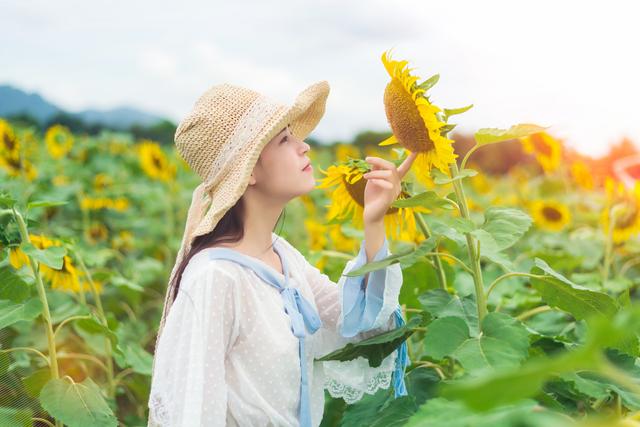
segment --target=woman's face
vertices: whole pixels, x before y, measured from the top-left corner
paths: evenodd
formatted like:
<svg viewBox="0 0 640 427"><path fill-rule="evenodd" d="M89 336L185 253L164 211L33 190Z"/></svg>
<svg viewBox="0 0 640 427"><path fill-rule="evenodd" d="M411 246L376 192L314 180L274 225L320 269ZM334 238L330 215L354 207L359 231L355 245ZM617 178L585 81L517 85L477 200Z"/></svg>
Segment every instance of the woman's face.
<svg viewBox="0 0 640 427"><path fill-rule="evenodd" d="M309 144L295 137L287 126L265 145L255 166L249 183L253 188L262 192L268 197L272 197L285 202L298 196L310 192L316 185L315 179L309 157L305 154L310 150ZM310 166L305 169L306 164Z"/></svg>

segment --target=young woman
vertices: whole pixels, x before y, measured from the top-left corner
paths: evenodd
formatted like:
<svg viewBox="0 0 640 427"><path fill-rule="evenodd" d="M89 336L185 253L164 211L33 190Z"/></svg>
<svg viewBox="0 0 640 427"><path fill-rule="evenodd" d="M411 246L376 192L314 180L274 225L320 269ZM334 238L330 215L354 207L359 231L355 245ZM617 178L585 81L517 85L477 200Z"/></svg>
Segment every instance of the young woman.
<svg viewBox="0 0 640 427"><path fill-rule="evenodd" d="M156 346L149 406L149 426L318 426L323 416L324 390L351 403L382 388L388 388L393 379L396 395L406 394L402 380L407 355L395 350L377 369L369 366L366 359L319 362L314 360L345 345L395 328L403 322L397 301L403 278L399 263L358 277L341 276L337 284L308 262L296 248L273 231L288 201L312 191L316 184L308 153L310 147L304 140L322 118L330 86L323 80L302 91L291 106L282 105L250 89L228 84L214 86L201 96L176 131L176 145L181 155L203 180L193 193L182 243L169 284ZM399 167L381 158L368 158L373 170L365 175L364 236L358 255L347 263L345 272L390 255L383 222L384 215L400 192L400 183L416 156L412 153Z"/></svg>

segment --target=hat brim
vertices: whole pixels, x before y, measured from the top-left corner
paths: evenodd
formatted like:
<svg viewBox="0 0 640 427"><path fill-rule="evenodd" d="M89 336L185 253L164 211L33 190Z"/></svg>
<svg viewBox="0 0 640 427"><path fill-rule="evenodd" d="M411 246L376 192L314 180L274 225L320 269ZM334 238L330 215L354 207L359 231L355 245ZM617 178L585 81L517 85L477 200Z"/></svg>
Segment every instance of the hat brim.
<svg viewBox="0 0 640 427"><path fill-rule="evenodd" d="M299 139L305 139L315 128L324 114L329 91L329 85L327 81L319 81L309 86L298 94L292 104L279 110L268 122L265 127L247 146L248 155L241 156L234 164L218 186L211 190L211 202L206 213L194 231L193 237L211 232L222 217L240 198L245 192L250 176L265 145L270 141L286 126L290 125L292 133Z"/></svg>

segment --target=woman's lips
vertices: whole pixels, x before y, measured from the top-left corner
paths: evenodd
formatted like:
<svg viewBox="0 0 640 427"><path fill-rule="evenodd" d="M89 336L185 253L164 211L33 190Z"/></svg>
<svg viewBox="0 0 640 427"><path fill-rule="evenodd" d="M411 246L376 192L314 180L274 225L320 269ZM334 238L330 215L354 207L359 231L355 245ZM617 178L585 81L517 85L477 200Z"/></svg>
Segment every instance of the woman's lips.
<svg viewBox="0 0 640 427"><path fill-rule="evenodd" d="M311 164L308 165L301 171L305 172L309 172L313 170L313 168Z"/></svg>

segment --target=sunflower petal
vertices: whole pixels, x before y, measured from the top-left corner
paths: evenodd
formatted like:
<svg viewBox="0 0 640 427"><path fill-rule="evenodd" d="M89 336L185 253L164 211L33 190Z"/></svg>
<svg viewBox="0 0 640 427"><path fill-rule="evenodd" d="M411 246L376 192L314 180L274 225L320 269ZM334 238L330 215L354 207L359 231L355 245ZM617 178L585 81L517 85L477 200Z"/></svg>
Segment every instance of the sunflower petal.
<svg viewBox="0 0 640 427"><path fill-rule="evenodd" d="M398 141L395 136L396 135L391 135L391 136L378 144L378 146L382 146L391 145L398 143Z"/></svg>

